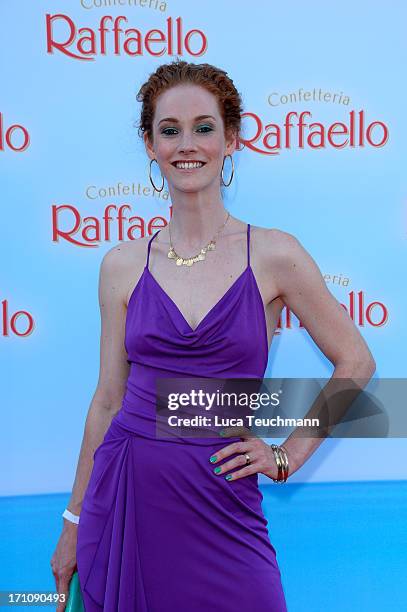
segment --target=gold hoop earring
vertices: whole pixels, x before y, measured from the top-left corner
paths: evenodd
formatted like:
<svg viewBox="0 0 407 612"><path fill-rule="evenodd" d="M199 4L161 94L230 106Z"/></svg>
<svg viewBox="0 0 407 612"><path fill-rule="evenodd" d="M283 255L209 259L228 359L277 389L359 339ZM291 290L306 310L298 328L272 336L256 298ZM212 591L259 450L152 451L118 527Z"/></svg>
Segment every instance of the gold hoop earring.
<svg viewBox="0 0 407 612"><path fill-rule="evenodd" d="M163 190L164 184L164 178L162 174L161 172L162 180L162 185L160 189L157 188L154 183L152 179L151 170L152 162L156 162L158 166L160 166L159 165L156 159L152 159L150 160L149 171L149 178L150 182L155 190L159 192L160 192Z"/></svg>
<svg viewBox="0 0 407 612"><path fill-rule="evenodd" d="M228 154L229 155L225 156L223 161L221 173L221 177L223 185L227 187L231 184L234 174L234 164L232 155ZM224 164L226 157L230 157L231 159L232 169L232 173L229 182L227 183L224 182L223 174L224 168Z"/></svg>

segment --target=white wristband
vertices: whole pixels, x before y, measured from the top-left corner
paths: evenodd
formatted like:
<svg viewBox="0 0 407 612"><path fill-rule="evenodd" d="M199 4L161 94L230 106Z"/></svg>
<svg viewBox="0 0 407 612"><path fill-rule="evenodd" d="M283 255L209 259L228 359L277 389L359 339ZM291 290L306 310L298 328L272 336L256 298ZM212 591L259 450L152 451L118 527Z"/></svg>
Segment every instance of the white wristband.
<svg viewBox="0 0 407 612"><path fill-rule="evenodd" d="M64 512L63 512L62 516L71 522L77 524L79 524L79 516L74 514L67 509L66 508Z"/></svg>

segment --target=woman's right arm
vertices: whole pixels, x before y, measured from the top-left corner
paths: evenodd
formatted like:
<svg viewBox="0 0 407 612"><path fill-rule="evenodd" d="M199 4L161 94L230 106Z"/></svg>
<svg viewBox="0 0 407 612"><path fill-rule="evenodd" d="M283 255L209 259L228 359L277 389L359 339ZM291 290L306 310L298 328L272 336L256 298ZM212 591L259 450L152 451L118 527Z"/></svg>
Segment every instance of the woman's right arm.
<svg viewBox="0 0 407 612"><path fill-rule="evenodd" d="M87 414L73 488L67 508L76 515L80 515L83 500L93 467L93 457L96 450L100 445L114 416L120 408L129 371L124 343L125 324L129 274L127 261L131 261L128 252L135 253L127 242L109 250L102 259L99 276L99 303L101 318L100 361L99 380ZM76 568L77 525L64 518L62 531L51 561L51 565L58 593L66 595L65 603L60 602L56 612L64 612L69 591L69 583Z"/></svg>

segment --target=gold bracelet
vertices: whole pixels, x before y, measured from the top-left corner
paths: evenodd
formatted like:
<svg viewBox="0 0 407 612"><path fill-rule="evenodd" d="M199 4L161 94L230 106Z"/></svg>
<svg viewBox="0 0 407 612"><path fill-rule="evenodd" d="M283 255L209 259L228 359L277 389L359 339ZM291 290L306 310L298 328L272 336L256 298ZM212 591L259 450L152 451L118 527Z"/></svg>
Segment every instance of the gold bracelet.
<svg viewBox="0 0 407 612"><path fill-rule="evenodd" d="M278 482L285 483L287 480L289 472L289 466L287 452L284 446L279 446L274 444L270 444L273 451L278 469L277 479L272 478L273 482Z"/></svg>
<svg viewBox="0 0 407 612"><path fill-rule="evenodd" d="M286 448L282 445L280 445L280 451L281 449L284 464L284 468L285 472L284 477L284 481L285 483L287 479L289 474L289 470L288 453Z"/></svg>
<svg viewBox="0 0 407 612"><path fill-rule="evenodd" d="M272 478L274 482L281 482L281 471L282 473L281 466L282 466L281 461L280 455L278 451L278 446L274 444L270 445L273 451L276 463L278 468L278 472L277 479Z"/></svg>

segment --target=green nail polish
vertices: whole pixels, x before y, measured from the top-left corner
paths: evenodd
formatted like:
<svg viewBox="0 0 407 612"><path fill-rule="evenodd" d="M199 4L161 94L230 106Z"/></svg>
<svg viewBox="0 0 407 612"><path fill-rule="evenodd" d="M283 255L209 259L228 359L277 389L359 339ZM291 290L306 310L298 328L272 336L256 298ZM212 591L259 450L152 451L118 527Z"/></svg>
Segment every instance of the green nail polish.
<svg viewBox="0 0 407 612"><path fill-rule="evenodd" d="M232 478L232 474L227 474L225 477L226 480L231 480Z"/></svg>
<svg viewBox="0 0 407 612"><path fill-rule="evenodd" d="M218 467L216 467L214 468L214 472L218 474L219 472L220 474L221 468L219 465Z"/></svg>
<svg viewBox="0 0 407 612"><path fill-rule="evenodd" d="M215 455L210 457L210 462L214 463L215 462L217 461L217 456Z"/></svg>

